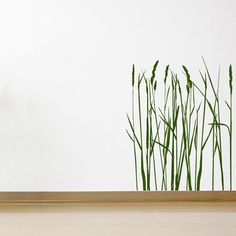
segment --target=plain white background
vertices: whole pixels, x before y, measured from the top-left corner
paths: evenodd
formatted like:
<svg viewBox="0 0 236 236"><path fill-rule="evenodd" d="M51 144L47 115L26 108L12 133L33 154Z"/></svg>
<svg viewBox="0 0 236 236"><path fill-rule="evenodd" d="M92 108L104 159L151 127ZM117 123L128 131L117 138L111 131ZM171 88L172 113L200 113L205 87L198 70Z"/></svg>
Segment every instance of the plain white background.
<svg viewBox="0 0 236 236"><path fill-rule="evenodd" d="M236 55L235 45L236 39L236 0L181 0L177 1L159 0L125 0L113 1L103 0L97 1L93 0L43 0L39 1L29 0L0 0L0 190L135 190L135 184L131 146L125 131L127 126L126 113L130 111L131 91L131 69L133 62L139 70L146 70L149 74L154 61L159 58L162 69L167 64L180 73L181 65L185 64L193 74L197 75L199 69L204 68L200 56L204 56L212 72L216 74L220 64L223 72L226 76L229 63L235 65ZM226 81L222 86L222 90L226 89L228 85Z"/></svg>

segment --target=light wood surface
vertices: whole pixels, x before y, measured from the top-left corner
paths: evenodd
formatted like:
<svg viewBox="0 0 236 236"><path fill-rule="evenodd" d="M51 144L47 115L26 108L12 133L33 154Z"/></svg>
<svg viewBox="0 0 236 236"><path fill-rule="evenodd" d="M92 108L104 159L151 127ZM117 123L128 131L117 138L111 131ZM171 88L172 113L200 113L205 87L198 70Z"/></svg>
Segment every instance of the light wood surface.
<svg viewBox="0 0 236 236"><path fill-rule="evenodd" d="M160 202L158 203L59 203L30 203L0 204L0 235L7 236L98 236L124 236L128 235L163 236L236 236L236 202L217 202L213 203L207 202L181 202L177 203L171 202Z"/></svg>
<svg viewBox="0 0 236 236"><path fill-rule="evenodd" d="M88 196L87 193L79 194L63 193L56 195L58 193L37 193L26 195L29 193L0 194L0 236L98 236L132 236L130 235L161 236L236 236L236 208L235 193L231 192L217 193L213 194L208 192L196 193L181 193L171 192L154 194L150 193L119 193L114 199L115 192L104 192L100 193L94 193ZM11 198L7 200L7 196L11 196Z"/></svg>

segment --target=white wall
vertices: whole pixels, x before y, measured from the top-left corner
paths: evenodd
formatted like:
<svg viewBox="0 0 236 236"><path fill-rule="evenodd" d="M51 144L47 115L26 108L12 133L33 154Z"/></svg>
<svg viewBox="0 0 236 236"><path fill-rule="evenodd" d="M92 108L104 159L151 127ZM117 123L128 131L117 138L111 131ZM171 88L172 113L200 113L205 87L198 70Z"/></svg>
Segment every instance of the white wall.
<svg viewBox="0 0 236 236"><path fill-rule="evenodd" d="M160 59L160 67L170 63L173 69L178 70L183 63L195 74L202 66L201 55L205 57L211 70L216 73L220 63L224 74L230 62L235 66L236 52L235 48L236 36L236 0L191 0L169 1L165 0L135 1L122 0L116 1L102 0L98 1L80 0L43 0L39 1L29 0L1 0L0 5L0 190L134 190L135 184L130 143L125 132L127 126L126 112L130 110L130 83L131 67L133 63L140 69L150 69L156 59Z"/></svg>

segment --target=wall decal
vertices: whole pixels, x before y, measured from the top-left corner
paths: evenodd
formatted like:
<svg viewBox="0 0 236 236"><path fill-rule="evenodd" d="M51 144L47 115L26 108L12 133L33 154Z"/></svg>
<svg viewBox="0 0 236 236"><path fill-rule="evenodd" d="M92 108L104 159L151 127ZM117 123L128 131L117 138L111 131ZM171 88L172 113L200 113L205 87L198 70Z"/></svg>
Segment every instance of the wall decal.
<svg viewBox="0 0 236 236"><path fill-rule="evenodd" d="M198 191L201 190L201 184L204 178L203 172L207 172L211 177L209 189L215 190L216 175L220 177L220 190L232 190L233 182L233 156L232 152L233 144L233 121L232 123L233 109L232 99L233 91L233 78L232 65L229 66L227 75L224 74L222 79L219 70L217 79L213 78L203 57L204 71L199 71L199 76L202 82L197 84L186 66L182 65L182 74L176 74L169 65L166 66L164 75L159 73L159 61L155 62L150 76L145 72L138 73L133 64L132 73L132 108L131 113L127 115L129 127L127 133L131 141L133 152L132 156L134 161L135 170L136 190L177 190L194 190ZM228 100L224 100L220 95L221 83L228 83ZM222 106L227 107L228 119L222 119ZM229 174L226 175L225 165L229 166ZM206 159L210 160L210 166L205 164ZM223 144L223 139L227 139L227 142ZM227 154L224 150L229 150Z"/></svg>

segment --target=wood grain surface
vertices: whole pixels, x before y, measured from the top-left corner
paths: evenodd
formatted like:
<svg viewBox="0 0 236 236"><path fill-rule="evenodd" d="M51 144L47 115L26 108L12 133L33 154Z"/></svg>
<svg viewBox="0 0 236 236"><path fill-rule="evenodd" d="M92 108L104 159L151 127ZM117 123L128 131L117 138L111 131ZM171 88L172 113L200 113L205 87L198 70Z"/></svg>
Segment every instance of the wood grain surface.
<svg viewBox="0 0 236 236"><path fill-rule="evenodd" d="M194 202L196 201L201 202L205 202L236 201L236 191L204 191L194 192L196 191L188 192L173 192L169 191L165 192L137 192L133 191L129 192L107 192L102 192L0 192L0 203L18 203L22 202L31 203L44 202L53 203L86 203L109 202L173 202Z"/></svg>

